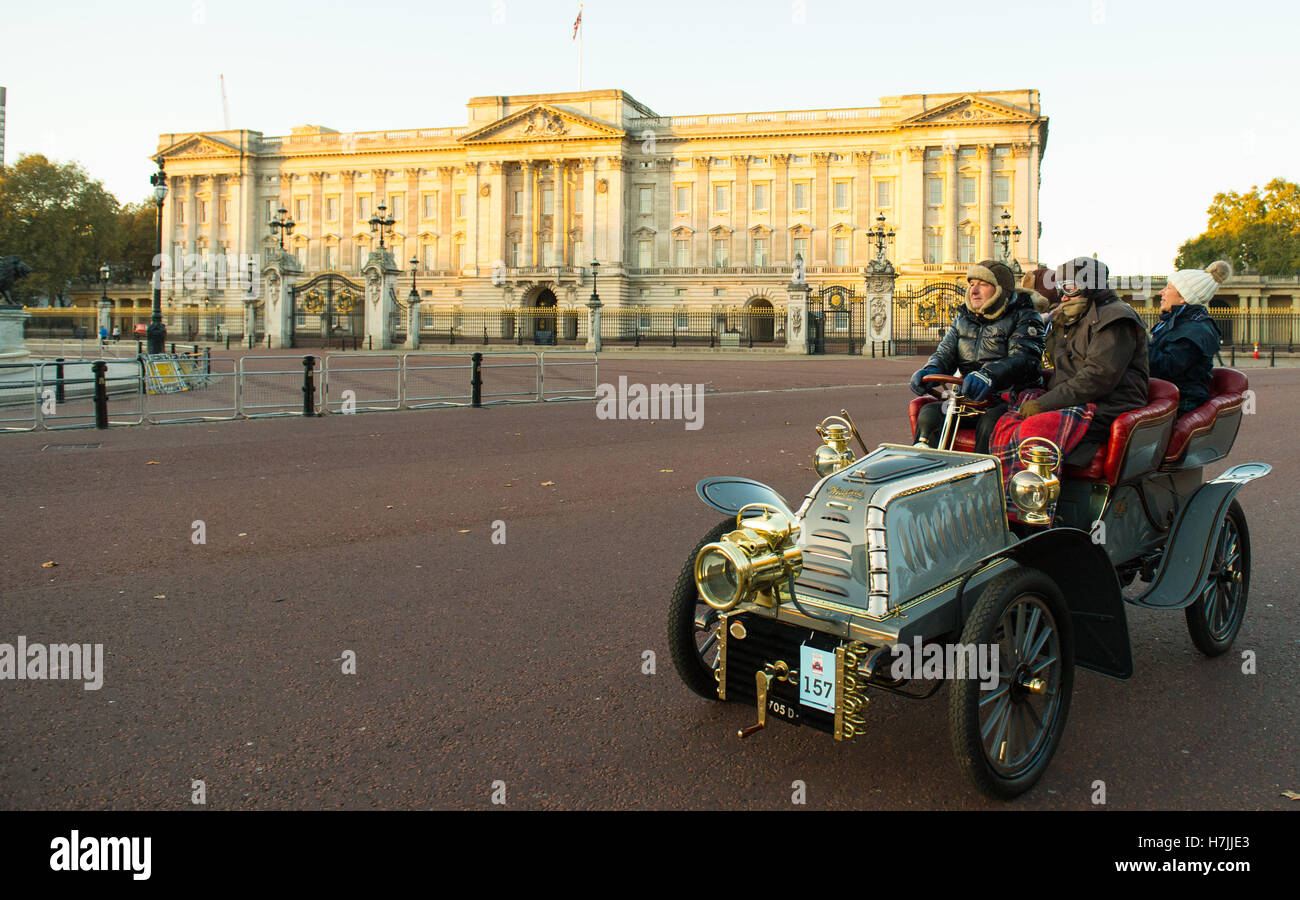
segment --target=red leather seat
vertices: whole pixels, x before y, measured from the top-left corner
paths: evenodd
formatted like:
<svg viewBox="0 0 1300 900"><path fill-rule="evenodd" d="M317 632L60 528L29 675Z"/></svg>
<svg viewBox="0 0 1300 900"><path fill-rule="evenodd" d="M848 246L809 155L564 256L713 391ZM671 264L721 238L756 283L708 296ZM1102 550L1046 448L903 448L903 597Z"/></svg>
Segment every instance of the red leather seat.
<svg viewBox="0 0 1300 900"><path fill-rule="evenodd" d="M1247 376L1238 370L1227 368L1214 368L1211 372L1210 397L1208 401L1180 418L1175 424L1164 462L1168 464L1176 464L1183 457L1189 441L1193 436L1210 430L1221 413L1232 411L1242 404L1249 385Z"/></svg>
<svg viewBox="0 0 1300 900"><path fill-rule="evenodd" d="M959 427L952 449L957 451L974 452L976 440L976 431L974 427ZM941 402L929 395L914 398L910 403L908 412L911 429L911 433L915 435L918 416L922 407L930 403ZM964 421L973 421L972 417Z"/></svg>
<svg viewBox="0 0 1300 900"><path fill-rule="evenodd" d="M1136 474L1134 465L1125 466L1135 435L1139 436L1138 442L1143 452L1143 457L1150 456L1149 465L1144 461L1137 469L1143 471L1154 469L1164 457L1171 426L1177 414L1179 391L1172 383L1151 377L1148 389L1148 405L1122 414L1112 424L1109 439L1086 466L1062 466L1062 477L1081 480L1102 481L1113 486L1121 480L1121 476L1131 477Z"/></svg>

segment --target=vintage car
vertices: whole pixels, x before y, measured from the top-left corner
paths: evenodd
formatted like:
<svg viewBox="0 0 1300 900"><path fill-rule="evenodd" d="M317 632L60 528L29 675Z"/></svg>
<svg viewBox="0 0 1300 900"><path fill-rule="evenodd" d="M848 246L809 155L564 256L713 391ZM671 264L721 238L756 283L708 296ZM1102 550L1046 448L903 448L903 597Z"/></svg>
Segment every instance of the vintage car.
<svg viewBox="0 0 1300 900"><path fill-rule="evenodd" d="M923 699L945 683L914 664L916 656L970 663L984 651L997 665L981 679L966 665L963 677L949 677L949 733L958 764L983 794L1011 798L1031 788L1050 762L1064 731L1076 666L1124 680L1133 674L1133 663L1124 602L1160 610L1183 610L1193 644L1210 657L1227 651L1242 625L1250 583L1250 542L1244 510L1234 497L1244 483L1272 471L1266 463L1242 463L1203 483L1202 467L1228 455L1249 399L1247 378L1238 370L1214 369L1210 401L1179 419L1177 387L1151 378L1148 405L1117 418L1106 443L1087 466L1058 469L1059 449L1030 438L1018 450L1025 467L1005 490L997 457L973 453L974 431L959 425L978 406L953 395L938 448L886 443L868 452L846 411L816 427L824 442L813 458L819 480L795 510L776 490L743 477L710 477L698 482L697 495L726 518L701 539L684 562L670 602L669 643L676 670L690 690L710 700L755 704L758 723L739 731L743 739L776 718L850 740L868 733L870 696L877 690ZM914 399L909 412L913 426L920 407L936 397ZM905 647L914 652L913 667L899 666ZM1122 593L1140 575L1144 589ZM960 379L934 375L928 380L956 384Z"/></svg>

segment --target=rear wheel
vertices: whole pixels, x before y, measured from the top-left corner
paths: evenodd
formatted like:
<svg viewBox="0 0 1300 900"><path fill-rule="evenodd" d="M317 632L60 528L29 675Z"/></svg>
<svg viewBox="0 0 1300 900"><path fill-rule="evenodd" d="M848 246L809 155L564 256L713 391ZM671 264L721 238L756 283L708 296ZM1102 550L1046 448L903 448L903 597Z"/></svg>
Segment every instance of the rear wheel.
<svg viewBox="0 0 1300 900"><path fill-rule="evenodd" d="M1029 790L1046 770L1063 734L1073 685L1073 643L1068 608L1056 584L1038 569L1018 567L997 577L987 585L964 626L961 643L981 647L997 648L998 683L986 690L978 678L956 678L950 698L949 719L953 749L959 765L979 790L989 796L1010 798Z"/></svg>
<svg viewBox="0 0 1300 900"><path fill-rule="evenodd" d="M706 604L700 596L694 577L695 560L700 550L707 544L717 541L725 534L735 529L735 520L730 518L720 523L703 536L686 558L673 590L669 609L668 640L671 657L677 673L691 690L702 697L717 700L717 683L714 676L714 668L719 650L716 631L719 620L719 612Z"/></svg>
<svg viewBox="0 0 1300 900"><path fill-rule="evenodd" d="M1213 657L1226 652L1235 640L1244 618L1250 579L1250 540L1244 512L1237 501L1233 500L1226 515L1215 548L1211 570L1197 600L1184 609L1188 629L1194 644L1205 655Z"/></svg>

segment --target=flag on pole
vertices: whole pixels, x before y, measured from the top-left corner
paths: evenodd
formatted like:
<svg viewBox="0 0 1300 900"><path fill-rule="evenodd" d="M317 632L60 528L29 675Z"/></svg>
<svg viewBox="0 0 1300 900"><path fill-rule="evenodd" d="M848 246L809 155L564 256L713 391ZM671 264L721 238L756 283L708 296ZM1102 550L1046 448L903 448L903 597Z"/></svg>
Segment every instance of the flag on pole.
<svg viewBox="0 0 1300 900"><path fill-rule="evenodd" d="M580 4L580 10L578 15L574 22L572 39L576 40L578 35L582 20L582 4Z"/></svg>

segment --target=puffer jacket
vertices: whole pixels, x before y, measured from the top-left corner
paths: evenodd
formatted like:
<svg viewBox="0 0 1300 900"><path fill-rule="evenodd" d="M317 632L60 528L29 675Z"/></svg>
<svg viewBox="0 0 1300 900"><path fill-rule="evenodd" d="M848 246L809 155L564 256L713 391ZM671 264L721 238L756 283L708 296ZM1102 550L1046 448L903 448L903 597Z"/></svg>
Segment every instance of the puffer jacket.
<svg viewBox="0 0 1300 900"><path fill-rule="evenodd" d="M1213 361L1221 346L1221 335L1205 307L1184 303L1163 314L1151 331L1149 348L1150 376L1173 382L1180 390L1179 416L1183 415L1208 401Z"/></svg>
<svg viewBox="0 0 1300 900"><path fill-rule="evenodd" d="M1039 371L1045 328L1043 320L1034 307L1029 292L1017 290L994 318L986 318L963 304L925 367L947 374L957 370L964 376L980 369L991 378L993 391L1019 390L1040 385Z"/></svg>

